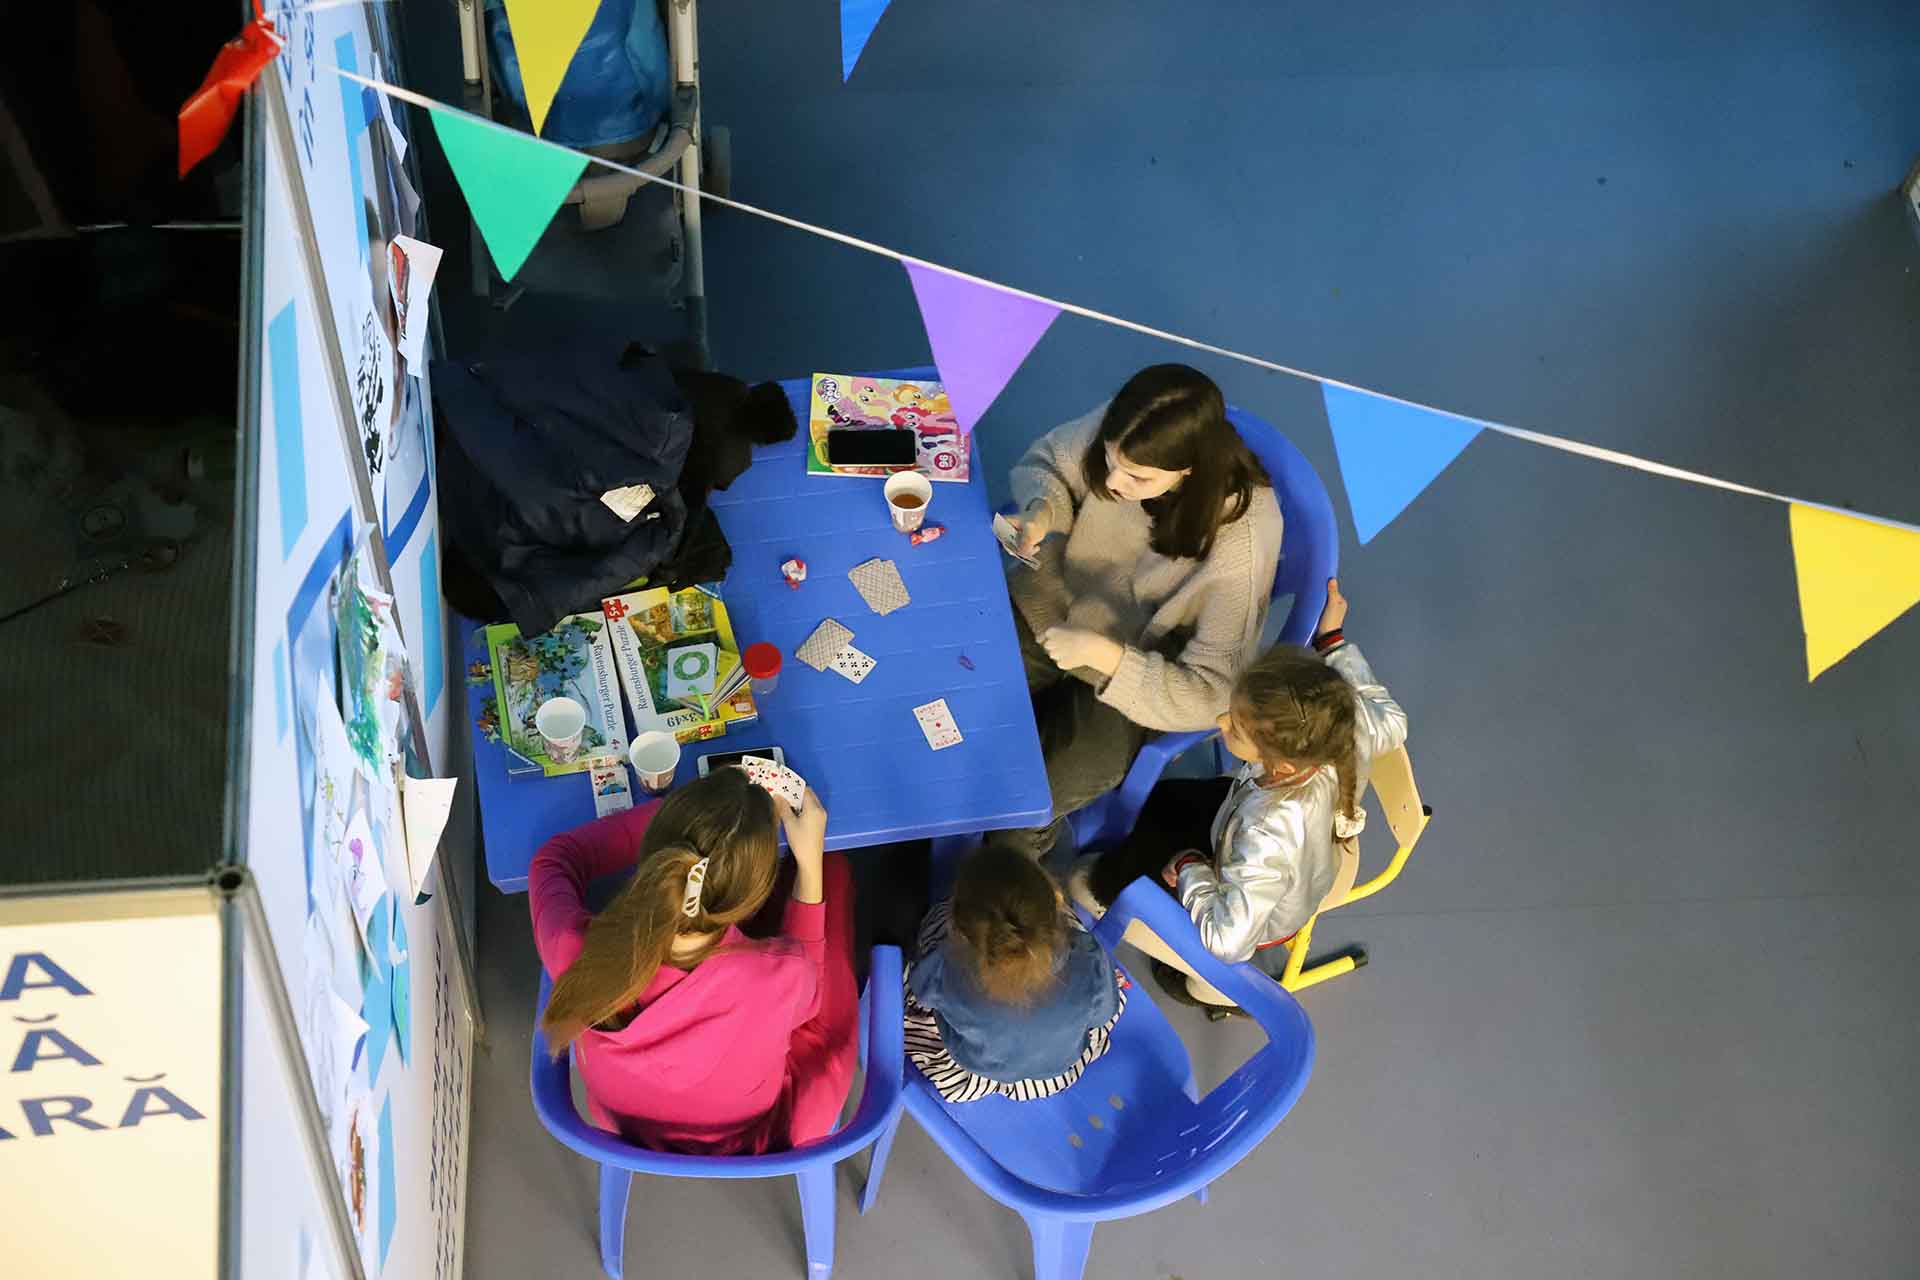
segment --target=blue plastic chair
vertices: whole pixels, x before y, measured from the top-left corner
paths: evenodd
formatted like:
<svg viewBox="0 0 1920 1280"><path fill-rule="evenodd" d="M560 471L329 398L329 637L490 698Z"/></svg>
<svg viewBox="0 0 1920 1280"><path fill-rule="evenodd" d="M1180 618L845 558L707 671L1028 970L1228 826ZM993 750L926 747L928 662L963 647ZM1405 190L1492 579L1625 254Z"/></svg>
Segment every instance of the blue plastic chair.
<svg viewBox="0 0 1920 1280"><path fill-rule="evenodd" d="M1292 594L1292 605L1277 637L1282 643L1307 644L1326 602L1326 581L1337 574L1339 535L1332 504L1324 484L1306 457L1272 425L1232 405L1227 416L1269 474L1283 517L1283 546L1271 598ZM1072 814L1069 820L1078 851L1115 847L1132 829L1150 791L1170 762L1217 734L1216 730L1156 734L1145 742L1120 787Z"/></svg>
<svg viewBox="0 0 1920 1280"><path fill-rule="evenodd" d="M905 1109L978 1187L1021 1214L1032 1232L1035 1280L1074 1280L1081 1276L1096 1223L1143 1214L1192 1194L1203 1200L1206 1187L1252 1151L1289 1111L1305 1087L1314 1058L1314 1036L1307 1016L1291 995L1249 965L1227 965L1207 952L1190 920L1165 889L1143 878L1126 889L1092 930L1111 957L1131 920L1138 918L1259 1023L1269 1042L1205 1097L1199 1098L1185 1046L1138 983L1113 1033L1111 1047L1072 1087L1050 1098L1024 1103L997 1097L961 1104L947 1104L919 1071L909 1068ZM875 1199L898 1121L897 1116L877 1143L861 1205L863 1213Z"/></svg>
<svg viewBox="0 0 1920 1280"><path fill-rule="evenodd" d="M869 979L861 1001L861 1062L866 1071L864 1091L857 1112L850 1121L828 1137L796 1149L764 1155L719 1157L663 1153L634 1145L582 1118L575 1108L570 1085L571 1052L553 1058L538 1025L551 991L551 981L543 972L535 1012L530 1081L534 1109L547 1130L564 1145L600 1164L599 1231L602 1266L613 1280L622 1280L626 1215L632 1176L636 1172L672 1177L726 1179L795 1176L800 1194L809 1278L827 1280L832 1271L835 1243L835 1170L837 1163L895 1131L902 1103L903 1047L902 961L898 948L882 945L873 949Z"/></svg>

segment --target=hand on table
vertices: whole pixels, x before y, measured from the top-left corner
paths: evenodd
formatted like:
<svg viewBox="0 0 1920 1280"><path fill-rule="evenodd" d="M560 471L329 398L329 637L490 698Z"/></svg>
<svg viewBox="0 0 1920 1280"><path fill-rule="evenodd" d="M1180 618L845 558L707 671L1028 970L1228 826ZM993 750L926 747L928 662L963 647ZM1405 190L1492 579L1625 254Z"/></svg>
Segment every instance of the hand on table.
<svg viewBox="0 0 1920 1280"><path fill-rule="evenodd" d="M1090 669L1108 677L1114 675L1125 655L1125 647L1103 635L1087 629L1065 626L1054 626L1046 629L1039 637L1040 643L1054 662L1063 670Z"/></svg>
<svg viewBox="0 0 1920 1280"><path fill-rule="evenodd" d="M1317 637L1342 628L1348 612L1348 603L1345 597L1341 594L1337 578L1329 578L1327 582L1327 601L1313 634Z"/></svg>

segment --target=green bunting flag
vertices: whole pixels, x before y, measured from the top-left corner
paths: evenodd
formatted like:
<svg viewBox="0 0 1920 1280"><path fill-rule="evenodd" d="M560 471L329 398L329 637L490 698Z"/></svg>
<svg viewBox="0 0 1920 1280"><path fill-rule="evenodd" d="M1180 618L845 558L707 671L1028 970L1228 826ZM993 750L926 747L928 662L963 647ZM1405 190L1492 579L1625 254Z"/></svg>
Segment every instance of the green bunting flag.
<svg viewBox="0 0 1920 1280"><path fill-rule="evenodd" d="M535 137L490 124L464 113L435 107L430 112L431 121L473 217L503 279L513 279L588 163L586 155L543 142Z"/></svg>

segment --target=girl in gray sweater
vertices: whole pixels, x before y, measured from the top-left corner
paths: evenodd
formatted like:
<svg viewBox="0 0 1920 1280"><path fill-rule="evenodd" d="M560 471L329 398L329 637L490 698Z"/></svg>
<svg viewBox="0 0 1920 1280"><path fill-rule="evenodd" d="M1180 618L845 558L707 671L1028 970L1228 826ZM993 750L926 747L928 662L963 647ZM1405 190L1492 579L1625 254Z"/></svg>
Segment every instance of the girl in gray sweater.
<svg viewBox="0 0 1920 1280"><path fill-rule="evenodd" d="M1054 823L1012 836L1034 857L1045 856L1065 816L1120 784L1147 732L1208 729L1226 708L1235 677L1251 656L1265 620L1282 541L1282 517L1266 472L1228 421L1220 388L1193 368L1173 364L1148 367L1132 377L1109 404L1042 436L1011 471L1021 549L1038 567L1008 566L1009 583L1052 794Z"/></svg>

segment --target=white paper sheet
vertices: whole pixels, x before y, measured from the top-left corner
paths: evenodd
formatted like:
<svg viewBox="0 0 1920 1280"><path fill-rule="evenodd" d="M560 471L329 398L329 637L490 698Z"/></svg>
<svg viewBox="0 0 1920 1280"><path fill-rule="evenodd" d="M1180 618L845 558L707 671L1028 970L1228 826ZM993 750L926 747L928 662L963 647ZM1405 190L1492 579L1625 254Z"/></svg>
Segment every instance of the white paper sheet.
<svg viewBox="0 0 1920 1280"><path fill-rule="evenodd" d="M420 778L404 776L401 782L401 802L410 885L415 898L422 893L432 868L440 839L448 820L458 784L458 779Z"/></svg>
<svg viewBox="0 0 1920 1280"><path fill-rule="evenodd" d="M389 245L388 286L396 318L399 347L410 374L420 377L430 319L430 293L443 253L443 249L407 235L396 235Z"/></svg>
<svg viewBox="0 0 1920 1280"><path fill-rule="evenodd" d="M391 99L385 92L376 91L381 113L393 147L396 169L403 163L409 144L398 127L394 117ZM379 55L376 51L372 56L372 78L377 81L386 82Z"/></svg>
<svg viewBox="0 0 1920 1280"><path fill-rule="evenodd" d="M339 861L347 896L362 945L373 959L368 932L373 913L387 887L381 865L382 857L363 809L355 813L349 824L339 850Z"/></svg>

